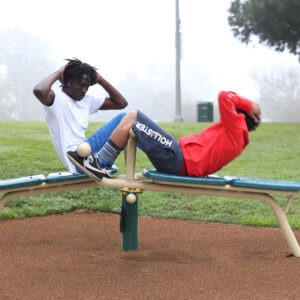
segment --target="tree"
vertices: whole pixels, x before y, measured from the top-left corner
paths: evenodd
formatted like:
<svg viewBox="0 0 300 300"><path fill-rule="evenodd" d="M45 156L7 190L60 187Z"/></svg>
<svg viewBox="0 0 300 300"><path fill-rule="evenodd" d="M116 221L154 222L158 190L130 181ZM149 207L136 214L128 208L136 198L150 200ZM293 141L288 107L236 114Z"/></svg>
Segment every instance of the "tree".
<svg viewBox="0 0 300 300"><path fill-rule="evenodd" d="M268 70L257 70L253 73L253 77L260 95L260 103L262 110L263 119L274 122L299 122L300 100L300 89L299 85L300 77L300 72L298 67L290 67L282 68L282 66L273 66Z"/></svg>
<svg viewBox="0 0 300 300"><path fill-rule="evenodd" d="M300 0L248 0L244 1L236 0L230 4L228 21L235 37L236 37L242 42L247 44L252 41L253 36L257 37L259 42L273 48L277 51L281 52L287 49L291 53L299 56L300 61Z"/></svg>
<svg viewBox="0 0 300 300"><path fill-rule="evenodd" d="M53 69L51 60L48 55L49 51L48 45L44 41L29 34L17 28L6 31L0 37L0 64L1 70L5 70L0 75L0 85L1 93L0 97L1 119L32 120L42 119L41 112L41 106L35 98L32 93L33 86L43 77L49 68Z"/></svg>

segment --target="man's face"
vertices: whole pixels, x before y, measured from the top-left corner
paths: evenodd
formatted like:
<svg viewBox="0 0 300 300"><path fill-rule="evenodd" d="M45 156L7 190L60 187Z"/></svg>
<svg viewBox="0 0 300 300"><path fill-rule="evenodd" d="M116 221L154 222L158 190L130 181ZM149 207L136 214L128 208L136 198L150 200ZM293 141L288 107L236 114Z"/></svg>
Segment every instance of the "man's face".
<svg viewBox="0 0 300 300"><path fill-rule="evenodd" d="M83 75L81 79L79 80L70 80L65 87L64 90L67 95L76 101L79 101L83 99L85 95L92 83L89 75Z"/></svg>

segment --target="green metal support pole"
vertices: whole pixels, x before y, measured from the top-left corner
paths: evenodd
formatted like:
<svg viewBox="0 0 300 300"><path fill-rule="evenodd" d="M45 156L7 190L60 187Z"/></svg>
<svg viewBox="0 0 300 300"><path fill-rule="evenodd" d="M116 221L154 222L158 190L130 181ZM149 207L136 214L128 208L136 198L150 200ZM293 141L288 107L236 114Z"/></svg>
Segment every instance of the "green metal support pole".
<svg viewBox="0 0 300 300"><path fill-rule="evenodd" d="M122 192L122 198L121 217L120 230L122 233L122 244L123 250L127 251L131 251L138 250L138 196L134 193L126 194ZM127 200L128 195L137 197L135 203L129 203Z"/></svg>

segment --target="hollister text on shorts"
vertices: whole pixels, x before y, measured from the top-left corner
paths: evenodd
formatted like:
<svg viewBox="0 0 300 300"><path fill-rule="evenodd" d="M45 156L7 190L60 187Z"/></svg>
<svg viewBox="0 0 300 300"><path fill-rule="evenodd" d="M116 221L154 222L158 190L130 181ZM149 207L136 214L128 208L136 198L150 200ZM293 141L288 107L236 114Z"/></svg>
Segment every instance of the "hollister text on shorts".
<svg viewBox="0 0 300 300"><path fill-rule="evenodd" d="M170 140L163 136L159 133L150 128L146 125L137 121L136 124L136 128L148 135L150 137L151 137L156 140L162 144L167 146L171 146L172 144L172 140Z"/></svg>

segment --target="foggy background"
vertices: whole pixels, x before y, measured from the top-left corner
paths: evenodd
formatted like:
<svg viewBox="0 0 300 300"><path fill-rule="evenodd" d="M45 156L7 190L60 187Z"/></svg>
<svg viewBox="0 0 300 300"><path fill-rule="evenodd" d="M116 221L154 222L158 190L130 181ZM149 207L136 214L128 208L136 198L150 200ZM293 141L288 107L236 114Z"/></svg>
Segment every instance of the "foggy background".
<svg viewBox="0 0 300 300"><path fill-rule="evenodd" d="M64 59L75 57L96 67L101 75L119 89L130 103L126 110L139 109L145 112L156 121L173 122L175 117L175 0L109 0L63 1L11 0L1 4L0 19L0 120L44 120L42 106L32 94L33 86L65 63ZM262 45L246 46L234 38L227 21L230 0L213 0L209 1L189 0L181 0L180 11L182 42L181 77L181 94L182 114L184 122L197 122L197 104L201 102L214 102L215 121L218 117L216 103L218 91L223 90L232 90L261 104L264 121L277 122L300 122L300 73L298 57L286 52L279 53ZM116 111L100 111L92 120L105 121L116 115ZM91 87L89 92L107 94L98 87Z"/></svg>

